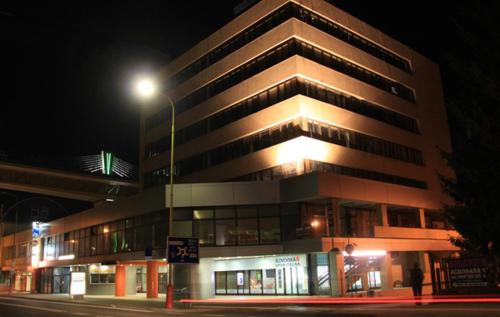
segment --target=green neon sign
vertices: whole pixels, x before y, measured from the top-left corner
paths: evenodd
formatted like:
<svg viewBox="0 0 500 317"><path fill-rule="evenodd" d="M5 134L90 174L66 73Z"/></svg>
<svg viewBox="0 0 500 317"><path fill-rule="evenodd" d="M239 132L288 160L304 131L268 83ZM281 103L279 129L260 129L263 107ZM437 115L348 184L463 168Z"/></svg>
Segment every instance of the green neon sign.
<svg viewBox="0 0 500 317"><path fill-rule="evenodd" d="M114 157L112 153L108 152L101 151L102 169L102 174L107 175L111 175L112 171L113 161Z"/></svg>

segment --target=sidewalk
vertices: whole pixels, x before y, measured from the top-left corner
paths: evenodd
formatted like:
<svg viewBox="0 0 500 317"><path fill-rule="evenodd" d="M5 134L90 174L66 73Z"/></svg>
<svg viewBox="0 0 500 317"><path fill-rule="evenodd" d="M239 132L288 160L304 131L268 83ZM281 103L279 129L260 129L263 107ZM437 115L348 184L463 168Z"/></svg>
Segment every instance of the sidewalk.
<svg viewBox="0 0 500 317"><path fill-rule="evenodd" d="M49 301L65 303L83 304L101 306L123 308L139 309L158 310L165 309L165 295L160 294L158 298L152 299L147 299L145 294L129 295L122 297L117 297L110 295L85 295L83 299L73 299L67 294L41 294L19 293L14 293L9 297L20 298L24 298L32 300ZM178 309L189 308L190 304L184 304L179 302L175 302L175 308ZM0 294L0 296L8 297L8 294Z"/></svg>

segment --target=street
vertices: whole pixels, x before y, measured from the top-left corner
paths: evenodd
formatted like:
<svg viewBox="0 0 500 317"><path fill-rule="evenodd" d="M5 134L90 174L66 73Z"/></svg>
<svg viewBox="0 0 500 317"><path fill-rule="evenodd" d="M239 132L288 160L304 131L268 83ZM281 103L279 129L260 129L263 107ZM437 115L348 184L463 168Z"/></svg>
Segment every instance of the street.
<svg viewBox="0 0 500 317"><path fill-rule="evenodd" d="M118 317L151 316L189 316L212 317L236 316L247 317L270 316L341 316L364 317L391 316L446 316L463 317L467 316L496 317L500 315L500 303L434 304L419 306L412 304L372 304L338 305L292 306L259 306L255 307L241 306L226 306L222 307L204 306L188 309L176 309L171 311L155 308L148 309L127 307L107 307L95 305L44 301L21 298L0 297L0 317L10 317L51 316L57 317L72 316Z"/></svg>

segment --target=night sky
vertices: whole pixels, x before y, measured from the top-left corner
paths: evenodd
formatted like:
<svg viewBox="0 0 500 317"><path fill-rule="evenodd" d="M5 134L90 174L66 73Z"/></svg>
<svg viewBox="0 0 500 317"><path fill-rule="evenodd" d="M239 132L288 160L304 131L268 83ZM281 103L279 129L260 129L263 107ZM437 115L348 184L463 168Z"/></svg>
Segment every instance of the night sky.
<svg viewBox="0 0 500 317"><path fill-rule="evenodd" d="M96 154L102 149L114 152L118 156L136 165L138 154L138 104L134 102L128 91L129 79L134 73L156 70L234 18L233 7L242 0L204 1L158 1L48 1L31 3L16 1L14 5L0 3L1 65L3 82L0 124L0 150L10 155L15 154L51 156L74 156ZM450 48L446 33L451 24L449 7L440 1L390 1L338 0L333 2L339 7L439 62L445 50Z"/></svg>

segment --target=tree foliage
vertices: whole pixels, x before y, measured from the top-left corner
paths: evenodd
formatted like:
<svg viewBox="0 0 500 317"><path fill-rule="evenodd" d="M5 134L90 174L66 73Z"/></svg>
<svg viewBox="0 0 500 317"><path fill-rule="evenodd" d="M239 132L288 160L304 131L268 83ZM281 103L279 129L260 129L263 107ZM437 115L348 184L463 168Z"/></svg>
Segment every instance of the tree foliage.
<svg viewBox="0 0 500 317"><path fill-rule="evenodd" d="M453 39L456 46L447 54L444 66L445 87L453 144L453 153L441 153L455 173L455 178L442 178L443 188L454 200L456 204L444 206L446 214L463 239L455 242L469 252L500 256L500 83L500 29L498 25L500 18L498 6L495 2L472 1L462 5L453 16L454 30Z"/></svg>

